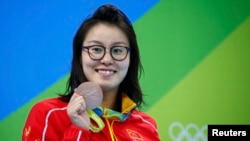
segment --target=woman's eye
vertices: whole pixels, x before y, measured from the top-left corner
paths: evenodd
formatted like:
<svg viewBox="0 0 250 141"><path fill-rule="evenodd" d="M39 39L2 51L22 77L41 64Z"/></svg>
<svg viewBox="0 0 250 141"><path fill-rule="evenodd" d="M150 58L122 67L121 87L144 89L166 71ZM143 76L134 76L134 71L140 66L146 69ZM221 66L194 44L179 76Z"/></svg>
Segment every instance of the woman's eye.
<svg viewBox="0 0 250 141"><path fill-rule="evenodd" d="M92 53L101 53L103 50L103 48L99 47L92 47L91 50Z"/></svg>
<svg viewBox="0 0 250 141"><path fill-rule="evenodd" d="M112 52L116 54L122 54L123 52L124 51L120 48L113 48Z"/></svg>

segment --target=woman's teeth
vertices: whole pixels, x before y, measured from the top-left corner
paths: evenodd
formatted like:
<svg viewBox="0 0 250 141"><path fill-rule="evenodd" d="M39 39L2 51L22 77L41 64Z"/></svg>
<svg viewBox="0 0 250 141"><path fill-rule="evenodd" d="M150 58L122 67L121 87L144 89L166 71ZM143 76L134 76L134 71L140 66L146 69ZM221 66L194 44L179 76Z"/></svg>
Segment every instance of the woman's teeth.
<svg viewBox="0 0 250 141"><path fill-rule="evenodd" d="M98 73L104 75L110 75L114 73L114 71L108 70L99 70Z"/></svg>

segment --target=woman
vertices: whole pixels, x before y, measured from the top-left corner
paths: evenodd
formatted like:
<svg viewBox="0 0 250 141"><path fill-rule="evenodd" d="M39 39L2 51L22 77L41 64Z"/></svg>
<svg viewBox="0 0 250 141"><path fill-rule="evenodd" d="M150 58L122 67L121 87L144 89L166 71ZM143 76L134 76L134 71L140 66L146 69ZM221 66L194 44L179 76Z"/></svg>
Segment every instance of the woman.
<svg viewBox="0 0 250 141"><path fill-rule="evenodd" d="M142 70L142 66L140 60L138 47L135 33L131 23L125 14L113 5L103 5L96 10L93 15L84 21L78 30L74 38L73 45L73 53L72 66L66 93L57 98L53 98L42 101L34 105L30 112L23 130L22 141L36 140L49 141L68 141L72 140L87 141L98 141L102 140L121 141L135 141L148 140L156 141L160 140L157 130L156 124L153 118L138 110L143 102L143 97L139 82L139 76ZM103 99L100 106L91 110L86 110L86 99L74 91L83 82L93 82L99 85L103 93Z"/></svg>

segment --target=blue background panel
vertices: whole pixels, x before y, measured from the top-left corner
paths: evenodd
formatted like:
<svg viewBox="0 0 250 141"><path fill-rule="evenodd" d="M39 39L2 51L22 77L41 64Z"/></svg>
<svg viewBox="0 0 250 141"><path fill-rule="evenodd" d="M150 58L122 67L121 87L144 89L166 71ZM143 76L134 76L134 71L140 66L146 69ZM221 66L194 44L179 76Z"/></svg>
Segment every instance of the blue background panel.
<svg viewBox="0 0 250 141"><path fill-rule="evenodd" d="M55 82L67 74L70 70L72 40L75 33L81 22L99 6L102 4L107 3L105 0L93 1L80 0L68 1L50 0L36 1L29 0L21 1L7 0L0 3L0 14L1 20L0 24L1 32L0 45L2 50L0 54L0 65L1 69L0 76L1 88L2 92L0 102L6 108L1 108L0 113L0 120L1 120L47 88ZM107 1L109 3L114 4L123 10L131 20L133 23L158 2L156 0L149 0L145 1L141 0L135 1L132 0L128 1L123 0L119 1Z"/></svg>

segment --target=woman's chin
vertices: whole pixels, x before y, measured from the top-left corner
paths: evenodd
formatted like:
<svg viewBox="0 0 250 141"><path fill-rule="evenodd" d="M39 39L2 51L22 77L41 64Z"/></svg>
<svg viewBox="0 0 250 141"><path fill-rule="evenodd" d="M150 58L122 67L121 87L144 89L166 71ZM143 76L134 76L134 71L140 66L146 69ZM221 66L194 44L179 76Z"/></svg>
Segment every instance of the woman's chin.
<svg viewBox="0 0 250 141"><path fill-rule="evenodd" d="M101 89L102 87L103 92L113 91L118 89L119 88L113 85L112 85L108 84L110 85L106 84L100 84Z"/></svg>

